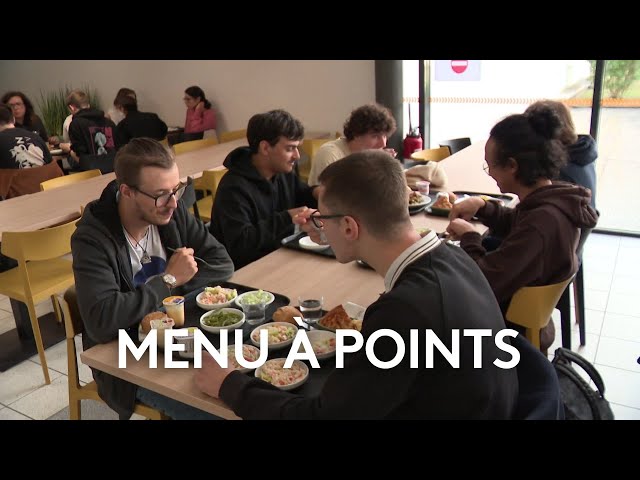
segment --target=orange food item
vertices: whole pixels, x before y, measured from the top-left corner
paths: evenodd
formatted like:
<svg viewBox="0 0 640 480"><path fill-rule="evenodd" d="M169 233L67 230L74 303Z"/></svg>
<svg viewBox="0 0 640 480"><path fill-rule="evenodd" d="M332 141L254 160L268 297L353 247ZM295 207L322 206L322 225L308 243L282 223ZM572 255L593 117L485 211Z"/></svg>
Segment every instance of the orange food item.
<svg viewBox="0 0 640 480"><path fill-rule="evenodd" d="M355 325L353 320L350 318L342 305L338 305L327 313L325 316L320 319L319 324L327 328L334 329L357 329L356 325Z"/></svg>
<svg viewBox="0 0 640 480"><path fill-rule="evenodd" d="M432 206L432 208L436 208L450 210L453 206L447 197L443 196L440 196Z"/></svg>

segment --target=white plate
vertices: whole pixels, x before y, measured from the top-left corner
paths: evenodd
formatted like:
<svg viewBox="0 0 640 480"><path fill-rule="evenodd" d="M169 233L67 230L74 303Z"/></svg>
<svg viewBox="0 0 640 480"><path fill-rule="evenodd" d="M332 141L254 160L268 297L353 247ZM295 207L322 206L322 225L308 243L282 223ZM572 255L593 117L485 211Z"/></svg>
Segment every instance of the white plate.
<svg viewBox="0 0 640 480"><path fill-rule="evenodd" d="M227 330L231 331L240 327L244 324L245 320L245 316L242 310L234 308L223 308L210 311L202 315L200 319L200 328L211 333L220 333L221 330ZM219 312L230 312L241 316L240 320L234 324L221 327L205 325L204 319L209 316L217 314Z"/></svg>
<svg viewBox="0 0 640 480"><path fill-rule="evenodd" d="M299 380L293 383L286 385L276 385L272 383L273 385L282 390L291 390L296 388L304 384L308 380L309 374L309 370L306 364L299 360L294 360L293 365L299 366L305 372L305 376ZM275 359L269 360L262 366L256 369L255 374L256 378L261 378L260 375L265 365L276 362L283 362L287 359L281 358L277 358Z"/></svg>
<svg viewBox="0 0 640 480"><path fill-rule="evenodd" d="M422 195L423 201L419 203L415 203L409 204L409 208L412 209L421 207L427 205L431 200L429 196Z"/></svg>
<svg viewBox="0 0 640 480"><path fill-rule="evenodd" d="M259 291L255 290L253 291L249 291L237 296L235 300L236 304L241 307L242 303L242 298L247 295L252 293L256 293ZM270 292L264 291L265 290L262 291L269 295L269 299L265 304L265 305L269 305L270 304L275 300L275 296Z"/></svg>
<svg viewBox="0 0 640 480"><path fill-rule="evenodd" d="M330 247L330 245L326 245L318 244L311 240L310 236L306 236L299 239L299 246L302 248L310 250L323 250Z"/></svg>
<svg viewBox="0 0 640 480"><path fill-rule="evenodd" d="M308 338L312 345L312 347L314 342L330 340L333 339L335 343L336 333L326 330L312 330L307 332L306 333ZM336 352L334 342L334 347L331 351L323 353L316 353L314 347L314 352L317 359L321 360L333 357ZM300 353L305 352L301 344L298 352Z"/></svg>
<svg viewBox="0 0 640 480"><path fill-rule="evenodd" d="M251 332L250 337L251 342L258 347L260 347L259 334L258 332L262 329L275 326L284 327L289 327L294 330L293 335L289 339L282 341L278 343L272 343L268 344L268 349L273 350L280 349L288 346L292 344L295 337L298 331L298 327L292 324L285 322L270 322L265 324L264 324L257 327Z"/></svg>
<svg viewBox="0 0 640 480"><path fill-rule="evenodd" d="M196 302L199 307L205 310L211 310L229 307L235 302L237 296L227 302L215 304L205 304L200 302L202 296L205 292L203 291L196 296Z"/></svg>

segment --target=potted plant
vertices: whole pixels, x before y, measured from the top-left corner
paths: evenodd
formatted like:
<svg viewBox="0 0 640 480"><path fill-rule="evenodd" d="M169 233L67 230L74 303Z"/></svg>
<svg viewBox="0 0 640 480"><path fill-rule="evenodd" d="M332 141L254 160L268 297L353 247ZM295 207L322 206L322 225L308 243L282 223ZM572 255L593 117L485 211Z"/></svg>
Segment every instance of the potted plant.
<svg viewBox="0 0 640 480"><path fill-rule="evenodd" d="M64 120L70 113L66 103L67 96L74 89L68 86L46 92L40 91L40 97L38 101L38 107L40 112L40 116L50 136L56 136L61 137ZM89 98L89 102L92 108L100 109L100 101L96 89L85 85L81 90L85 92Z"/></svg>

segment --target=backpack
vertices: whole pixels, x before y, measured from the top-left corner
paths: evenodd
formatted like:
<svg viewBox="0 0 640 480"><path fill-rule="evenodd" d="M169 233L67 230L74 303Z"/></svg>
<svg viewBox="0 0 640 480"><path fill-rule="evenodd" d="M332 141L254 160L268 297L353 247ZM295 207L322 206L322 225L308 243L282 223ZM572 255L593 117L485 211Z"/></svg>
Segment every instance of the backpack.
<svg viewBox="0 0 640 480"><path fill-rule="evenodd" d="M557 348L552 361L559 381L561 396L564 405L565 419L570 420L614 420L614 415L608 402L604 397L605 388L602 378L593 365L581 356L574 352L565 348ZM583 369L594 383L597 390L592 389L589 384L574 368L572 362Z"/></svg>

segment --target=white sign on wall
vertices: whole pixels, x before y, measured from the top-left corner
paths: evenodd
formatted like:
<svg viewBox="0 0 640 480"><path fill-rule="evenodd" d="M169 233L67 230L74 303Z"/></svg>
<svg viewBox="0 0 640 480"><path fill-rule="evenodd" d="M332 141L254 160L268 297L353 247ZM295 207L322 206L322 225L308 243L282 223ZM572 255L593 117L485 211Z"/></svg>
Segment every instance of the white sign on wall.
<svg viewBox="0 0 640 480"><path fill-rule="evenodd" d="M435 60L435 81L480 81L480 60Z"/></svg>

